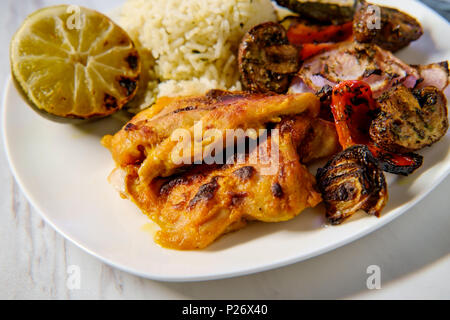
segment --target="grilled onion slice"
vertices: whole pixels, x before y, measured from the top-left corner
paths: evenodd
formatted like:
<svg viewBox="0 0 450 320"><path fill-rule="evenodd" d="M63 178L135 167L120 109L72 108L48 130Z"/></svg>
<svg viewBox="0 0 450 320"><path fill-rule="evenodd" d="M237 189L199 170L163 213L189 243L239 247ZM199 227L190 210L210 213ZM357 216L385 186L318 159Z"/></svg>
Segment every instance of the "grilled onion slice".
<svg viewBox="0 0 450 320"><path fill-rule="evenodd" d="M388 200L388 193L384 173L379 167L378 163L366 145L356 145L345 150L334 157L325 167L318 170L317 177L318 186L325 202L327 218L331 224L338 225L358 211L363 210L369 214L379 217Z"/></svg>

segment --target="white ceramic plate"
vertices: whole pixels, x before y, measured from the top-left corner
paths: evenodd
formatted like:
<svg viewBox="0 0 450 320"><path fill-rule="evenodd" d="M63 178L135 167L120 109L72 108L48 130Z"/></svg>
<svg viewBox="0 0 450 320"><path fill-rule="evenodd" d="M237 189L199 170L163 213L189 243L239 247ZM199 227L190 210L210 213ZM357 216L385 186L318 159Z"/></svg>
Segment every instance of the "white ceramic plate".
<svg viewBox="0 0 450 320"><path fill-rule="evenodd" d="M8 156L13 173L29 200L46 221L67 238L88 252L115 267L148 278L166 281L191 281L223 278L254 273L298 262L324 253L355 240L379 228L404 213L436 187L450 172L449 133L442 141L423 152L425 164L417 173L408 178L389 177L390 202L380 219L361 214L339 227L326 227L323 207L307 211L290 222L274 224L256 223L239 232L227 235L205 250L194 252L182 252L163 249L153 242L154 229L145 216L129 201L121 199L106 179L113 167L111 156L100 144L100 139L104 134L116 132L122 124L113 119L80 126L63 125L50 122L40 117L23 102L11 83L6 90L3 113L3 134ZM390 2L420 19L427 33L399 56L407 62L417 64L450 59L450 41L445 41L450 33L450 25L433 11L415 1L406 0Z"/></svg>

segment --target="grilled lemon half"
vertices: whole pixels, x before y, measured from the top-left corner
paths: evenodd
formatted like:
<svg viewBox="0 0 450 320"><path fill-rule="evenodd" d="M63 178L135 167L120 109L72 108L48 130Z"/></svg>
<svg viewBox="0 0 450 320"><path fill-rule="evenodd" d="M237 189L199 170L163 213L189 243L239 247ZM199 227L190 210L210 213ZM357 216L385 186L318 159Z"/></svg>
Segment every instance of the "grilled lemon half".
<svg viewBox="0 0 450 320"><path fill-rule="evenodd" d="M11 65L14 82L29 103L35 110L53 120L64 121L70 119L90 119L108 116L119 110L136 95L141 66L139 55L132 41L126 32L106 16L96 11L76 6L61 5L42 9L34 13L27 18L12 39L10 50Z"/></svg>

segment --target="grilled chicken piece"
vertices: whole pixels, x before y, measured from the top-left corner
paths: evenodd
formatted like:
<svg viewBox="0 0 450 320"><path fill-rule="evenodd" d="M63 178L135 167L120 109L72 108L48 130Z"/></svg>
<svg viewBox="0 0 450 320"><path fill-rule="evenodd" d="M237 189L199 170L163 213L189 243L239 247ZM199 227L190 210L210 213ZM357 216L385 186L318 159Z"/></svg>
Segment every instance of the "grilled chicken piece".
<svg viewBox="0 0 450 320"><path fill-rule="evenodd" d="M293 75L299 70L300 66L298 49L294 46L290 44L286 34L286 30L280 24L272 22L267 22L254 27L244 36L239 49L239 67L243 86L246 91L266 93L273 92L281 94L287 92Z"/></svg>
<svg viewBox="0 0 450 320"><path fill-rule="evenodd" d="M227 143L235 143L234 139L227 139L227 129L241 129L245 133L249 128L250 134L258 135L258 130L266 128L267 124L279 122L281 116L300 114L318 115L320 111L320 102L314 94L284 95L254 95L242 93L232 93L220 91L213 91L205 96L179 99L168 99L164 98L153 107L140 113L115 135L103 137L102 144L111 151L113 158L118 166L123 168L129 165L139 165L138 175L141 182L142 192L156 201L158 194L145 189L150 185L155 178L171 176L187 165L204 161L203 155L212 155L217 149L221 150L228 147Z"/></svg>
<svg viewBox="0 0 450 320"><path fill-rule="evenodd" d="M360 145L356 145L345 150L337 155L323 168L318 170L317 177L318 186L323 196L327 212L326 215L331 224L338 225L358 211L363 210L371 215L380 216L382 210L386 205L388 198L387 187L384 174L378 165L377 161L366 146Z"/></svg>
<svg viewBox="0 0 450 320"><path fill-rule="evenodd" d="M362 43L369 43L376 44L387 51L395 52L407 46L412 42L420 38L423 34L423 30L421 25L416 19L405 13L393 8L378 6L381 17L377 18L373 5L362 0L354 16L354 35L356 40ZM378 27L376 23L380 24Z"/></svg>
<svg viewBox="0 0 450 320"><path fill-rule="evenodd" d="M379 103L381 110L380 114L372 123L370 130L371 139L379 146L386 150L397 153L407 153L417 151L438 141L445 135L448 129L447 102L445 95L440 91L433 87L428 87L412 91L403 86L398 86L380 98Z"/></svg>
<svg viewBox="0 0 450 320"><path fill-rule="evenodd" d="M402 83L409 88L413 88L419 78L418 70L404 63L389 52L382 49L376 45L368 44L360 44L352 42L344 42L335 49L316 56L306 61L303 65L298 74L302 81L311 89L315 92L320 90L326 85L334 86L340 82L347 80L362 80L370 85L375 98L379 97L383 93L392 87ZM301 86L296 82L297 87Z"/></svg>
<svg viewBox="0 0 450 320"><path fill-rule="evenodd" d="M418 70L420 77L415 88L420 89L431 86L435 87L439 90L444 91L449 84L450 78L450 74L448 61L443 61L443 62L422 66L413 66Z"/></svg>
<svg viewBox="0 0 450 320"><path fill-rule="evenodd" d="M327 121L319 118L312 120L310 130L298 149L302 163L309 164L317 160L325 159L340 152L342 149L340 145L338 136L334 122Z"/></svg>
<svg viewBox="0 0 450 320"><path fill-rule="evenodd" d="M325 23L341 24L352 20L355 12L356 0L275 0L280 6L285 7L299 14L303 18L314 20Z"/></svg>
<svg viewBox="0 0 450 320"><path fill-rule="evenodd" d="M278 141L273 134L263 141L254 149L250 151L243 162L227 165L202 165L194 166L182 173L164 178L157 178L152 181L149 188L142 187L143 183L139 176L140 169L138 163L118 168L112 176L112 180L117 180L122 196L130 198L142 211L150 216L161 228L156 237L156 241L164 247L182 250L188 250L205 248L222 235L243 228L248 221L278 222L290 220L298 215L306 208L314 207L322 201L321 196L315 189L315 178L301 162L306 156L309 160L323 156L331 156L336 149L328 134L332 129L314 116L306 113L302 115L286 117L274 128L278 130ZM314 132L323 133L319 136L311 137L311 126L317 127ZM313 154L319 145L325 146L315 155ZM273 148L277 148L279 152L272 153ZM149 193L157 194L156 198Z"/></svg>

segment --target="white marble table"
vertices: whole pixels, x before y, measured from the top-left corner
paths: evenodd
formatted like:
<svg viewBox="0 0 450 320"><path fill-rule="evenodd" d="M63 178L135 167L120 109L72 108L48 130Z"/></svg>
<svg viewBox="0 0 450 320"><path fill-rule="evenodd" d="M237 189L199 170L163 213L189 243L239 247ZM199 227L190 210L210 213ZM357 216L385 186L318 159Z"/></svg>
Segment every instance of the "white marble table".
<svg viewBox="0 0 450 320"><path fill-rule="evenodd" d="M0 298L7 299L225 299L376 299L450 298L450 178L446 179L436 190L417 206L389 225L358 241L327 254L295 265L255 275L226 280L185 284L163 283L142 279L110 268L64 239L43 222L24 197L10 173L2 144L0 155ZM2 0L0 4L0 44L3 48L0 52L0 77L2 89L9 75L8 53L7 49L10 38L25 16L37 8L60 2L51 0ZM381 290L367 290L367 268L371 265L378 265L381 269ZM79 266L81 273L81 285L79 290L69 290L67 286L67 268L72 265ZM69 1L99 9L122 2L119 0Z"/></svg>

